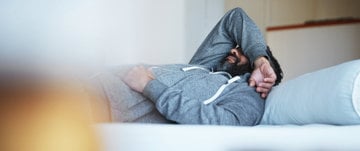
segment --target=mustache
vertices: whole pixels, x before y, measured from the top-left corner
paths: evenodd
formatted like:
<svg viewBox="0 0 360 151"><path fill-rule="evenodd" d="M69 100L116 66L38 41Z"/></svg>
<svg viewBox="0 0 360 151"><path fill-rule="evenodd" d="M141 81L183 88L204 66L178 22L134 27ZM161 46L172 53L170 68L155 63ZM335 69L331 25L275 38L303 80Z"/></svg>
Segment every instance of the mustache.
<svg viewBox="0 0 360 151"><path fill-rule="evenodd" d="M227 57L232 56L234 59L235 57L235 63L233 64L237 64L240 63L240 58L239 58L234 54L230 53L229 52L227 56L222 62L222 63L226 63L227 61Z"/></svg>
<svg viewBox="0 0 360 151"><path fill-rule="evenodd" d="M251 72L252 71L251 66L249 62L245 64L239 65L238 65L241 60L234 55L233 54L229 54L229 56L234 56L235 59L236 57L235 63L229 63L226 58L223 59L221 63L217 66L217 71L223 71L228 72L231 76L235 76L240 75Z"/></svg>

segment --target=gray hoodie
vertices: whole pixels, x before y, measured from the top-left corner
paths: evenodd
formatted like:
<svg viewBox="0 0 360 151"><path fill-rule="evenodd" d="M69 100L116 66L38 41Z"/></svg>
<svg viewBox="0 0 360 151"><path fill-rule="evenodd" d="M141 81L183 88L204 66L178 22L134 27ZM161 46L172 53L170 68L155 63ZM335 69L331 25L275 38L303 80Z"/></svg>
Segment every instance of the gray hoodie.
<svg viewBox="0 0 360 151"><path fill-rule="evenodd" d="M209 124L232 125L254 125L259 122L263 114L265 102L255 90L255 88L248 86L249 73L238 77L232 77L228 75L210 71L209 68L216 68L227 55L231 49L238 45L249 59L252 65L257 57L262 56L268 57L266 50L266 44L260 31L255 24L241 8L235 8L226 13L220 20L206 38L190 61L190 65L170 65L160 66L152 69L156 79L149 82L145 88L144 93L155 105L158 111L166 118L179 123L188 124ZM201 68L193 68L202 65Z"/></svg>
<svg viewBox="0 0 360 151"><path fill-rule="evenodd" d="M174 121L178 123L187 124L207 124L230 125L256 125L260 120L264 110L264 101L253 87L248 86L249 73L241 76L232 77L228 74L224 72L213 72L207 69L203 66L196 66L175 64L177 65L165 65L152 67L152 71L156 79L149 82L144 89L144 95L154 102L157 109L166 119Z"/></svg>
<svg viewBox="0 0 360 151"><path fill-rule="evenodd" d="M238 77L232 77L225 73L213 72L207 69L215 68L227 55L231 49L238 45L249 59L252 65L255 59L260 56L267 56L266 49L266 44L260 31L254 23L241 8L235 8L226 13L209 34L190 61L190 65L164 65L153 67L152 70L156 78L148 83L145 88L143 94L138 93L133 91L123 83L118 77L114 76L103 77L102 84L111 108L112 120L122 122L143 122L150 123L174 121L178 123L187 124L210 124L233 125L254 125L259 122L264 110L264 101L253 87L248 86L249 73Z"/></svg>

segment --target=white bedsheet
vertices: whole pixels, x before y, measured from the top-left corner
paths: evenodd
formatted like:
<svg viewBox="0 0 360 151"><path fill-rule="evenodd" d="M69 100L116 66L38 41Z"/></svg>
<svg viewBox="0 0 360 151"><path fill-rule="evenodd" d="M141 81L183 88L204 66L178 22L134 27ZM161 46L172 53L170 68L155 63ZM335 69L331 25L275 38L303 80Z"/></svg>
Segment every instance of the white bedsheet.
<svg viewBox="0 0 360 151"><path fill-rule="evenodd" d="M96 125L105 151L244 151L267 151L269 150L274 151L281 150L279 151L328 150L360 150L360 125L356 126L313 125L297 126L293 125L275 126L261 125L253 127L220 126L198 125L175 125L153 124L101 124Z"/></svg>

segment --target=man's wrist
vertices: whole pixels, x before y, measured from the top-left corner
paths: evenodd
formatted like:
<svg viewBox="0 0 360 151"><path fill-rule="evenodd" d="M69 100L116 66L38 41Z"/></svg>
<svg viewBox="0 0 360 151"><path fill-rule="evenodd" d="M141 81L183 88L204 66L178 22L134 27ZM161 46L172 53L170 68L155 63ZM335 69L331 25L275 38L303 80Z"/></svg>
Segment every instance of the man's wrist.
<svg viewBox="0 0 360 151"><path fill-rule="evenodd" d="M263 64L265 63L269 64L269 63L268 59L264 56L260 56L262 57L258 57L254 62L254 66L255 68L259 67Z"/></svg>

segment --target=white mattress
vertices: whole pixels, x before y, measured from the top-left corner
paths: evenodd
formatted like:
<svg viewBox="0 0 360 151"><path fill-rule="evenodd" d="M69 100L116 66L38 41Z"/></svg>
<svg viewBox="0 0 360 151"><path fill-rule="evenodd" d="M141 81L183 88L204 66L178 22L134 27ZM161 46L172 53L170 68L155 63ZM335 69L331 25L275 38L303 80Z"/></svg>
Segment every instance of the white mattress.
<svg viewBox="0 0 360 151"><path fill-rule="evenodd" d="M218 126L200 125L175 125L153 124L100 124L95 126L99 131L100 137L103 143L104 151L241 151L245 150L256 151L278 150L282 151L325 150L360 150L360 125L356 126L313 125L297 126L292 125L278 126L271 126L263 125L252 127Z"/></svg>

